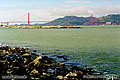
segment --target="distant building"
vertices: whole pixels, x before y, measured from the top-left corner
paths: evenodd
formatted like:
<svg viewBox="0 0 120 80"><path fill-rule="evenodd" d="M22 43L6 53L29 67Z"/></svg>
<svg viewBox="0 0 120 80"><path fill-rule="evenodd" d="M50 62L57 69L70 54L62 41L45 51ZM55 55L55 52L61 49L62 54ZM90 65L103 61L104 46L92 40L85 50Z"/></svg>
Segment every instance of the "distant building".
<svg viewBox="0 0 120 80"><path fill-rule="evenodd" d="M106 25L111 25L111 22L106 22Z"/></svg>

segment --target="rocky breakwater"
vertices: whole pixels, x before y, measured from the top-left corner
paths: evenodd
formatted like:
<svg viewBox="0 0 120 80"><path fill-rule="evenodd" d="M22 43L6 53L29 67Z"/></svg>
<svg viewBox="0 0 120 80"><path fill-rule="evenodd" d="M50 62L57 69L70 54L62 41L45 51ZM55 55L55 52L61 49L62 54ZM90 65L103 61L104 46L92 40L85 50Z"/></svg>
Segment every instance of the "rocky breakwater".
<svg viewBox="0 0 120 80"><path fill-rule="evenodd" d="M16 76L14 75L21 76L25 76L25 79L31 79L48 80L60 80L58 79L67 80L92 80L94 79L88 77L85 75L95 75L97 76L103 74L98 71L97 71L92 68L82 67L83 68L73 65L66 65L66 64L62 62L58 62L54 59L49 57L50 56L40 55L36 54L30 51L28 50L30 49L17 47L13 48L8 46L1 46L0 49L0 80L3 79L5 79L5 76ZM103 80L103 78L96 78L93 80L99 80ZM9 77L9 79L13 79L17 77Z"/></svg>

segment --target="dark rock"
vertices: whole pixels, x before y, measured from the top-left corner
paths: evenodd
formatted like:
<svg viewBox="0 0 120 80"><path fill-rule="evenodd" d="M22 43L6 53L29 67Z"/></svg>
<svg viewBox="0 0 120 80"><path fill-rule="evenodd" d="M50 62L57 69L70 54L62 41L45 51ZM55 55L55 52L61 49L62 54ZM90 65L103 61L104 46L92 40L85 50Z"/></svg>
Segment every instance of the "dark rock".
<svg viewBox="0 0 120 80"><path fill-rule="evenodd" d="M1 46L0 49L0 69L1 75L0 73L0 78L2 78L2 75L19 75L23 76L23 75L27 76L27 79L31 79L48 80L55 80L60 79L69 80L73 79L74 80L84 80L83 77L83 75L101 75L102 73L90 67L83 67L82 65L74 63L75 62L66 61L69 60L69 57L64 55L55 55L51 57L46 55L42 55L42 56L35 53L36 51L31 52L26 48L19 48L21 47L12 48L8 46ZM109 72L104 70L103 72ZM87 78L86 80L88 80ZM98 80L97 78L96 80ZM101 78L100 80L102 80Z"/></svg>

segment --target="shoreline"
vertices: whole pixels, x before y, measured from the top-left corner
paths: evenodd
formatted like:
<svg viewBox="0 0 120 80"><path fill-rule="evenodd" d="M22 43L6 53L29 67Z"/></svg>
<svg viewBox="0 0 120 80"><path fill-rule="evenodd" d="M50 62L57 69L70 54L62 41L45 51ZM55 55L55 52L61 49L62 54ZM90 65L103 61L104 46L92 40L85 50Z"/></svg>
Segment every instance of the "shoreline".
<svg viewBox="0 0 120 80"><path fill-rule="evenodd" d="M29 29L62 29L75 28L82 28L79 26L5 26L1 28L16 28Z"/></svg>
<svg viewBox="0 0 120 80"><path fill-rule="evenodd" d="M8 46L1 46L0 49L0 65L2 65L0 69L1 72L2 70L1 79L2 77L7 75L9 76L13 75L12 76L16 75L21 76L27 76L27 79L39 79L56 80L62 79L66 80L70 79L81 80L79 79L85 80L83 79L88 80L88 79L85 78L86 75L90 75L97 76L106 75L110 73L106 70L102 72L90 67L80 66L79 66L76 64L61 62L57 62L55 58L51 58L50 56L39 54L41 55L36 54L34 50L34 52L28 50L30 49L26 48L14 47L14 48L7 45ZM65 60L69 60L70 59L66 56L60 55L56 55L57 57ZM98 78L94 80L99 80L97 79L103 80L103 78ZM88 76L89 80L91 80L93 80L89 78Z"/></svg>
<svg viewBox="0 0 120 80"><path fill-rule="evenodd" d="M92 26L3 26L0 28L9 28L22 29L75 29L88 28L120 28L120 25L94 25Z"/></svg>

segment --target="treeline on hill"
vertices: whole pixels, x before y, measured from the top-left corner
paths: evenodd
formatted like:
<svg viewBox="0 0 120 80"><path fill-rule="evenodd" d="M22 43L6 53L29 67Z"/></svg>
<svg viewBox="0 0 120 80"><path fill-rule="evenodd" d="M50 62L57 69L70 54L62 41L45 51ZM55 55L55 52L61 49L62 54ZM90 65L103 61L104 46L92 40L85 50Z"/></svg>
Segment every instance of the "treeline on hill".
<svg viewBox="0 0 120 80"><path fill-rule="evenodd" d="M66 17L56 19L52 21L47 23L41 24L37 23L39 24L32 24L35 26L70 26L85 25L91 25L91 17L84 17L70 16L64 16ZM120 25L120 14L111 14L109 15L100 17L96 18L98 17L93 17L93 25L107 25L105 24L110 25ZM21 26L24 26L28 24L26 24L21 24ZM74 22L69 22L69 21L73 21ZM59 22L60 21L62 22ZM67 22L64 22L65 21Z"/></svg>

